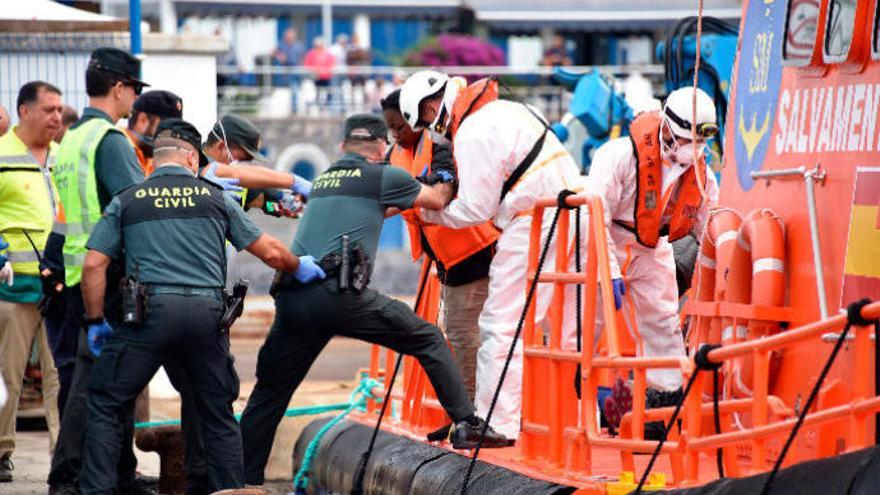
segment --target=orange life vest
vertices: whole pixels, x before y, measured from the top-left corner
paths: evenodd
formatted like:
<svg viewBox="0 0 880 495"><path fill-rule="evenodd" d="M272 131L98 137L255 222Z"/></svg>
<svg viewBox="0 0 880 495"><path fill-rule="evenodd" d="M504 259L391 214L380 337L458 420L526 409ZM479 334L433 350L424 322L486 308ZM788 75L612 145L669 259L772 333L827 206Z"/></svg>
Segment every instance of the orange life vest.
<svg viewBox="0 0 880 495"><path fill-rule="evenodd" d="M448 269L496 242L501 233L489 222L466 228L454 229L438 225L422 223L415 211L409 210L402 213L408 225L413 260L420 258L424 250L421 244L421 233L423 233L435 255L444 268ZM430 168L433 157L433 143L423 134L415 150L407 149L395 144L389 159L391 164L405 170L414 176L419 175L426 167Z"/></svg>
<svg viewBox="0 0 880 495"><path fill-rule="evenodd" d="M122 129L132 146L135 152L145 177L148 177L154 170L152 158L146 157L138 144L138 138L128 129Z"/></svg>
<svg viewBox="0 0 880 495"><path fill-rule="evenodd" d="M630 127L630 135L636 153L637 195L634 211L634 226L633 231L639 243L650 248L656 247L660 236L668 234L668 241L674 241L688 235L694 227L703 200L696 174L700 173L700 182L706 184L706 165L702 158L682 175L677 199L672 210L669 225L661 225L663 215L667 206L662 193L663 182L662 178L663 166L661 158L660 131L661 118L658 111L642 113L633 120Z"/></svg>
<svg viewBox="0 0 880 495"><path fill-rule="evenodd" d="M497 100L499 96L498 81L493 76L476 81L460 91L453 106L449 125L450 135L454 137L462 121L470 115L488 103Z"/></svg>

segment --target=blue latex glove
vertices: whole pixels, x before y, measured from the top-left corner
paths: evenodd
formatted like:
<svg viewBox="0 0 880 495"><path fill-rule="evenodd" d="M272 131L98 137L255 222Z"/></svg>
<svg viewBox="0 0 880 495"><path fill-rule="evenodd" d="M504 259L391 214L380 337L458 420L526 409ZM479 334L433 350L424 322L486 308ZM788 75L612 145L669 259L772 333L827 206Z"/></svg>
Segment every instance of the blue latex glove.
<svg viewBox="0 0 880 495"><path fill-rule="evenodd" d="M295 174L294 175L294 181L293 185L291 189L294 193L298 194L304 198L308 200L312 187L312 183L309 181Z"/></svg>
<svg viewBox="0 0 880 495"><path fill-rule="evenodd" d="M307 256L300 256L299 259L300 264L293 276L301 283L306 284L316 280L322 280L327 276L323 270L315 261L314 257L306 255Z"/></svg>
<svg viewBox="0 0 880 495"><path fill-rule="evenodd" d="M616 278L612 280L612 286L615 305L615 308L619 310L622 306L623 298L625 294L625 286L623 278Z"/></svg>
<svg viewBox="0 0 880 495"><path fill-rule="evenodd" d="M233 178L220 177L216 175L217 162L213 162L208 165L203 177L205 179L215 184L220 187L225 191L235 193L239 193L243 191L243 188L239 186L239 179ZM240 200L240 195L237 195Z"/></svg>
<svg viewBox="0 0 880 495"><path fill-rule="evenodd" d="M99 356L106 341L113 331L112 327L104 319L100 323L88 325L88 344L91 351L96 357Z"/></svg>

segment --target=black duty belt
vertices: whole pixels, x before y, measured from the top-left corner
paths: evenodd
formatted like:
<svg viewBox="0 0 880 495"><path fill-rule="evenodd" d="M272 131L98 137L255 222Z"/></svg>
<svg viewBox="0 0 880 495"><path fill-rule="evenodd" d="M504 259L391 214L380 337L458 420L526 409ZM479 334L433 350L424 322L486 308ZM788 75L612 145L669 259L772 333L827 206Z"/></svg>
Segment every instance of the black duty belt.
<svg viewBox="0 0 880 495"><path fill-rule="evenodd" d="M222 300L223 291L222 288L195 287L190 286L155 284L146 284L146 293L149 295L161 295L165 294L189 296L198 296L213 297L219 300Z"/></svg>

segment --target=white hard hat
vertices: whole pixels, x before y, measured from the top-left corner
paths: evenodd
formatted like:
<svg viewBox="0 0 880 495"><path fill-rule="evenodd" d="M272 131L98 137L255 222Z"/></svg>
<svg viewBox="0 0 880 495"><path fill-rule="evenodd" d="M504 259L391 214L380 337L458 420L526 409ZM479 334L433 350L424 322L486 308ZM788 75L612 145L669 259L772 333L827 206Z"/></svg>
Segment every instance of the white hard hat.
<svg viewBox="0 0 880 495"><path fill-rule="evenodd" d="M412 74L404 83L401 88L400 99L400 109L402 115L408 124L414 129L417 127L426 127L423 125L418 125L419 121L419 106L424 99L437 93L444 90L449 78L446 74L437 71L429 70L424 70ZM437 116L439 119L440 111Z"/></svg>
<svg viewBox="0 0 880 495"><path fill-rule="evenodd" d="M663 117L674 135L691 140L693 136L691 121L694 117L693 103L694 89L693 85L677 89L669 94L663 108ZM696 88L696 129L698 138L705 139L714 135L719 131L716 121L716 109L713 101L703 90Z"/></svg>

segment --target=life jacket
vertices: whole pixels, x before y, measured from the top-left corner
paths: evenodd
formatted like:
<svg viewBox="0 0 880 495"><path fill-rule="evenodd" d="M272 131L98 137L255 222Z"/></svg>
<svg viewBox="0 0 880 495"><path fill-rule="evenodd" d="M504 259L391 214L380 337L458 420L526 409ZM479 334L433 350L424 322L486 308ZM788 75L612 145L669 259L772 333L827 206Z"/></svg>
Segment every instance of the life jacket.
<svg viewBox="0 0 880 495"><path fill-rule="evenodd" d="M485 105L499 98L499 93L498 80L494 77L488 77L477 81L462 89L457 96L452 109L449 127L450 135L454 138L462 121L470 115Z"/></svg>
<svg viewBox="0 0 880 495"><path fill-rule="evenodd" d="M470 227L455 229L433 224L423 224L415 211L409 210L401 213L407 222L411 246L411 253L414 260L419 259L424 251L421 242L421 234L423 233L437 259L446 270L496 242L501 233L489 222ZM420 175L427 167L429 171L433 157L433 142L423 134L415 150L410 150L395 144L390 155L391 164L405 170L414 176Z"/></svg>
<svg viewBox="0 0 880 495"><path fill-rule="evenodd" d="M149 177L154 170L154 166L152 158L147 158L138 143L139 141L137 137L128 129L122 129L132 146L136 154L139 164L141 167L145 177Z"/></svg>
<svg viewBox="0 0 880 495"><path fill-rule="evenodd" d="M630 134L636 157L637 196L634 211L634 226L629 226L640 244L652 248L656 247L660 236L667 235L670 242L684 237L691 232L697 220L703 199L697 179L697 173L702 184L706 183L706 166L703 158L685 172L680 179L681 183L668 225L661 225L667 205L663 198L663 166L661 156L660 131L661 118L658 111L642 113L634 119L630 126Z"/></svg>

